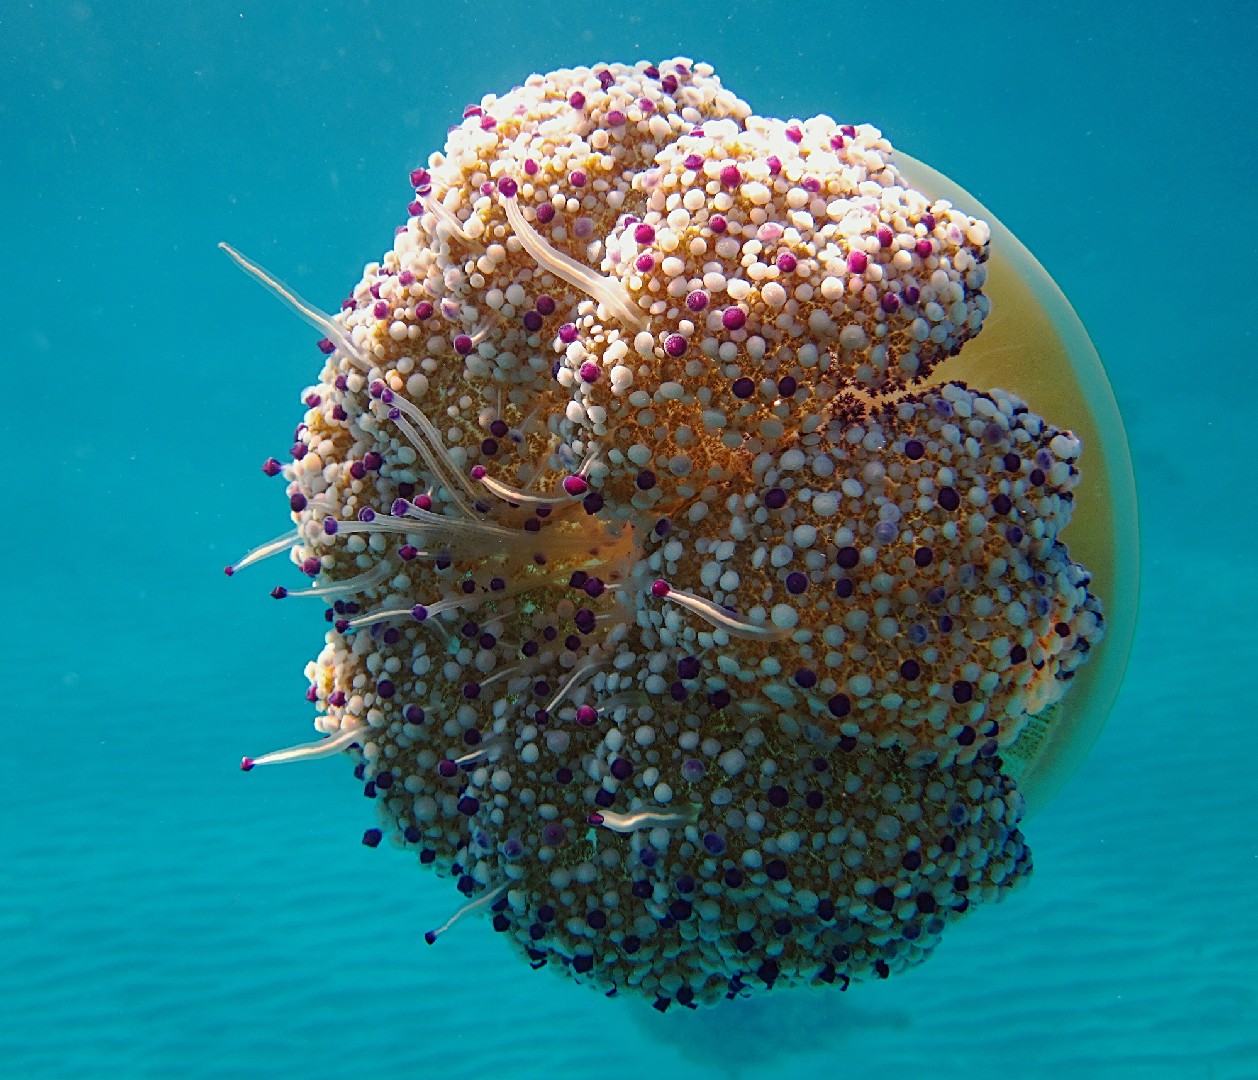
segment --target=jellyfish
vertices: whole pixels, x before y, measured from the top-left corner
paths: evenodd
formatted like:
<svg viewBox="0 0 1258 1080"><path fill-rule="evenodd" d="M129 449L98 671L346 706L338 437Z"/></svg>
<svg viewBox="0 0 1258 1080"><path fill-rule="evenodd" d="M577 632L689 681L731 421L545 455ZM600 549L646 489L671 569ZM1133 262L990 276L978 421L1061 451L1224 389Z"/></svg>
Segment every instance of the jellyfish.
<svg viewBox="0 0 1258 1080"><path fill-rule="evenodd" d="M478 912L527 960L599 989L692 1008L785 986L840 986L905 970L926 958L965 912L1003 897L1032 871L1023 818L1051 798L1093 743L1116 694L1133 630L1136 562L1135 501L1122 425L1101 364L1071 308L1033 257L971 195L893 147L873 125L758 117L702 63L676 60L555 71L467 108L443 150L413 172L407 222L334 315L324 314L233 248L227 253L321 332L322 364L288 461L265 466L284 480L293 528L227 570L287 552L309 584L272 595L318 600L328 624L323 649L306 670L319 739L243 761L243 768L343 754L379 811L362 842L407 849L462 894L429 943Z"/></svg>

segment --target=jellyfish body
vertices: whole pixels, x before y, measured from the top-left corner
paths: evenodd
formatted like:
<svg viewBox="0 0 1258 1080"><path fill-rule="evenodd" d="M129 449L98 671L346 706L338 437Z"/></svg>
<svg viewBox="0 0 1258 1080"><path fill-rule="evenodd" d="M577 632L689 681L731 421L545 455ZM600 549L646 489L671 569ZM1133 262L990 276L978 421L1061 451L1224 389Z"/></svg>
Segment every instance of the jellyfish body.
<svg viewBox="0 0 1258 1080"><path fill-rule="evenodd" d="M904 969L930 954L948 924L1029 873L1022 789L1043 801L1096 734L1126 655L1132 613L1094 585L1122 588L1125 443L1098 360L1039 265L940 176L895 153L874 127L758 118L702 65L677 61L557 72L469 108L445 150L416 172L410 219L333 320L271 283L330 337L285 476L296 533L291 554L325 604L330 630L308 677L325 742L248 760L246 766L347 751L381 814L365 843L388 836L444 875L530 959L604 988L692 1006L779 985L838 984ZM1101 482L1083 483L1082 453L1096 448ZM1090 556L1086 567L1064 543L1068 524Z"/></svg>

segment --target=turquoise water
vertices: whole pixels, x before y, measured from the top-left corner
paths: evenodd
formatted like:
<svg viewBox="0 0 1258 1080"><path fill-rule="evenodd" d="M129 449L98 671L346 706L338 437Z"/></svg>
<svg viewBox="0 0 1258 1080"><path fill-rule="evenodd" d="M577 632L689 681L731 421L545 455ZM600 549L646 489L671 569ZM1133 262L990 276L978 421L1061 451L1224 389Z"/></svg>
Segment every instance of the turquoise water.
<svg viewBox="0 0 1258 1080"><path fill-rule="evenodd" d="M10 320L0 350L9 396L5 532L11 584L3 634L10 685L0 766L0 1076L19 1078L417 1075L450 1077L1005 1076L1258 1077L1258 819L1252 796L1258 737L1249 696L1257 583L1249 550L1258 515L1247 484L1256 386L1250 209L1258 176L1253 123L1255 24L1249 6L951 4L713 4L683 6L317 5L10 3L0 9L0 265ZM401 854L358 843L374 815L338 760L241 776L238 758L304 739L310 717L302 671L323 633L314 611L265 596L285 568L271 565L227 582L221 566L286 526L282 494L257 466L286 449L319 362L308 330L233 270L214 245L228 239L330 310L404 221L408 171L438 146L466 103L555 67L681 54L704 59L759 113L868 121L978 195L1042 259L1091 329L1127 421L1141 496L1143 571L1141 618L1125 688L1103 737L1075 780L1027 829L1037 865L1031 885L952 930L932 961L903 977L838 993L784 993L699 1014L610 1000L518 961L485 923L467 922L430 950L421 935L451 912L453 891Z"/></svg>

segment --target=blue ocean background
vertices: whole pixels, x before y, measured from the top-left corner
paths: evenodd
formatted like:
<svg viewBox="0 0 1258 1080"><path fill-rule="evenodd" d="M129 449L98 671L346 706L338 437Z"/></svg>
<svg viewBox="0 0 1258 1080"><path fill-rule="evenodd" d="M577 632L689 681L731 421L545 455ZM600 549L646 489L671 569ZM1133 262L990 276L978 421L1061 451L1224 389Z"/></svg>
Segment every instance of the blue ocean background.
<svg viewBox="0 0 1258 1080"><path fill-rule="evenodd" d="M668 3L308 3L0 2L0 367L6 388L3 547L8 568L0 786L0 1078L433 1076L458 1078L991 1077L1258 1077L1258 760L1254 458L1258 394L1254 271L1258 23L1252 3ZM698 1014L605 998L518 960L485 922L466 922L430 949L421 936L457 906L458 894L401 853L358 843L374 813L340 759L241 775L239 758L307 739L311 718L302 671L324 632L316 609L266 597L292 570L274 562L227 581L221 567L288 526L282 490L258 466L286 449L320 362L310 331L232 268L215 244L228 240L331 310L405 220L409 170L440 145L465 104L559 66L680 56L704 59L761 114L865 120L978 195L1038 255L1090 327L1126 419L1141 497L1142 591L1139 627L1125 687L1096 750L1059 798L1027 827L1037 866L1031 885L955 928L929 963L899 978L838 993L779 993Z"/></svg>

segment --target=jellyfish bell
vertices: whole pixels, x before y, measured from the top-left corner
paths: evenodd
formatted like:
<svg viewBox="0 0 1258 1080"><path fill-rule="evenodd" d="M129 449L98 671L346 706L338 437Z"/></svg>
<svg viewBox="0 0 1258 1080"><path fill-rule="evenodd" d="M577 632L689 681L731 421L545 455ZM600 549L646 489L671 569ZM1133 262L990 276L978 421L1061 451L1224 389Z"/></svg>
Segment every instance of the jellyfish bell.
<svg viewBox="0 0 1258 1080"><path fill-rule="evenodd" d="M894 160L907 181L933 199L944 199L987 223L991 236L984 291L993 304L980 334L938 371L941 378L958 378L978 388L1001 387L1034 404L1037 411L1078 435L1084 445L1086 480L1076 488L1072 518L1061 534L1075 559L1090 570L1093 590L1103 599L1107 633L1076 674L1070 693L1044 715L1033 718L1017 741L1003 751L1007 769L1017 780L1030 816L1045 806L1068 780L1095 744L1117 697L1134 636L1139 585L1139 541L1136 488L1124 424L1101 360L1078 314L1038 260L984 204L945 175L898 149Z"/></svg>
<svg viewBox="0 0 1258 1080"><path fill-rule="evenodd" d="M680 60L557 71L469 107L442 152L414 172L407 221L335 315L326 315L232 248L226 253L324 335L319 382L301 395L306 411L282 474L294 528L248 553L230 572L286 551L311 584L271 594L324 604L324 648L305 671L323 739L243 760L242 769L347 754L380 814L362 843L392 842L456 883L466 902L427 941L479 912L536 966L550 965L585 983L689 1007L786 985L838 985L904 970L928 956L952 922L1028 877L1032 858L1019 825L1028 802L1041 807L1089 747L1111 702L1131 636L1135 569L1134 498L1120 420L1088 338L1038 263L961 189L894 150L875 127L757 117L702 64Z"/></svg>

